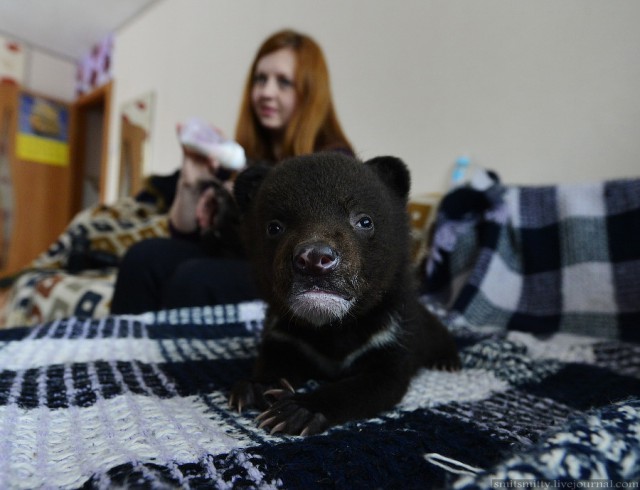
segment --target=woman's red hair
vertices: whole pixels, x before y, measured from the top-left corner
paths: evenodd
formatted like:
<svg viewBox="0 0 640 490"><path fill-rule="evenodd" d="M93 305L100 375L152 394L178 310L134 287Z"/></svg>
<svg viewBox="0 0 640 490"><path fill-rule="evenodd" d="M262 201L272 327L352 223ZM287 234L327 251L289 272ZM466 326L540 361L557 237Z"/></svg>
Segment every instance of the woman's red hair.
<svg viewBox="0 0 640 490"><path fill-rule="evenodd" d="M274 161L284 158L332 148L354 152L341 127L332 100L328 69L322 50L316 42L308 36L291 30L283 30L272 35L261 45L250 68L245 85L235 138L244 149L249 159ZM268 133L260 124L252 108L251 97L254 75L258 61L263 57L284 48L291 48L296 56L296 65L295 74L296 106L285 132L279 158L274 155Z"/></svg>

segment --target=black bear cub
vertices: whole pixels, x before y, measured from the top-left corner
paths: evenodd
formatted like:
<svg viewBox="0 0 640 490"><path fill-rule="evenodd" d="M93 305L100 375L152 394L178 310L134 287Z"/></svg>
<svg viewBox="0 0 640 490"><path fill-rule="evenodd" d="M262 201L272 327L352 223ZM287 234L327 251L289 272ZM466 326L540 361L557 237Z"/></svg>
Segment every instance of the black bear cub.
<svg viewBox="0 0 640 490"><path fill-rule="evenodd" d="M274 433L305 435L318 433L333 425L355 419L371 417L392 407L401 400L412 377L420 367L454 369L460 366L453 340L446 329L418 301L409 256L409 227L406 207L410 184L409 171L401 160L391 157L379 157L365 162L334 152L292 158L272 168L253 167L240 174L235 184L235 197L241 213L241 231L257 282L268 305L264 334L251 379L235 384L229 400L230 406L238 411L251 406L264 410L257 418L261 426ZM320 381L319 388L309 392L295 392L309 379Z"/></svg>

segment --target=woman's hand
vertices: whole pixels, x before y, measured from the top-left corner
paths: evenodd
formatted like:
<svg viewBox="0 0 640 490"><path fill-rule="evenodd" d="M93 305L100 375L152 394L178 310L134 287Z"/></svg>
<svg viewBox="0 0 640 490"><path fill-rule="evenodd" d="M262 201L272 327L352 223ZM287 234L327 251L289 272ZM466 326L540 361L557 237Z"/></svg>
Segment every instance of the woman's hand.
<svg viewBox="0 0 640 490"><path fill-rule="evenodd" d="M183 148L183 161L181 175L182 185L198 187L201 183L213 180L216 172L220 166L217 161L207 156L189 149Z"/></svg>
<svg viewBox="0 0 640 490"><path fill-rule="evenodd" d="M191 233L206 223L205 229L210 227L214 220L217 207L215 203L215 191L209 187L202 193L203 186L215 179L215 173L219 166L218 162L202 154L183 148L184 155L181 172L176 191L176 195L169 214L171 222L178 231L184 233Z"/></svg>

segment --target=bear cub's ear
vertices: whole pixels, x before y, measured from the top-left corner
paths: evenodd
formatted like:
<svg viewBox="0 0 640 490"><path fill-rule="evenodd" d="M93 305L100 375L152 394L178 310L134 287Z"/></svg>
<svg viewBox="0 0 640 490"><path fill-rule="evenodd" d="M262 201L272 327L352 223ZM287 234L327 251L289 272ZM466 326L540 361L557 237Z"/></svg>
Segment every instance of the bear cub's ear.
<svg viewBox="0 0 640 490"><path fill-rule="evenodd" d="M378 176L386 185L390 187L395 194L405 200L408 198L411 183L410 180L410 173L405 163L400 158L389 156L380 156L371 159L365 162Z"/></svg>
<svg viewBox="0 0 640 490"><path fill-rule="evenodd" d="M258 164L250 166L239 174L234 183L234 194L235 200L239 209L242 213L246 212L255 196L262 182L271 168L270 166L262 164Z"/></svg>

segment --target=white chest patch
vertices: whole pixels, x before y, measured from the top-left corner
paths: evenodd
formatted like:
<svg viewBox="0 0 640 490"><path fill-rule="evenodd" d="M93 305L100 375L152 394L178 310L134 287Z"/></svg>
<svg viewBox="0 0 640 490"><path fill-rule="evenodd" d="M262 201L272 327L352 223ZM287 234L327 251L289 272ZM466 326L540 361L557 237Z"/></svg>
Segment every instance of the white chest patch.
<svg viewBox="0 0 640 490"><path fill-rule="evenodd" d="M272 331L267 334L269 338L275 340L292 344L323 372L330 376L336 375L352 366L358 359L370 351L383 348L398 343L400 328L399 321L395 315L389 315L389 321L385 327L371 335L363 345L349 353L341 360L337 360L329 357L315 349L315 347L308 343L284 332L276 331Z"/></svg>

